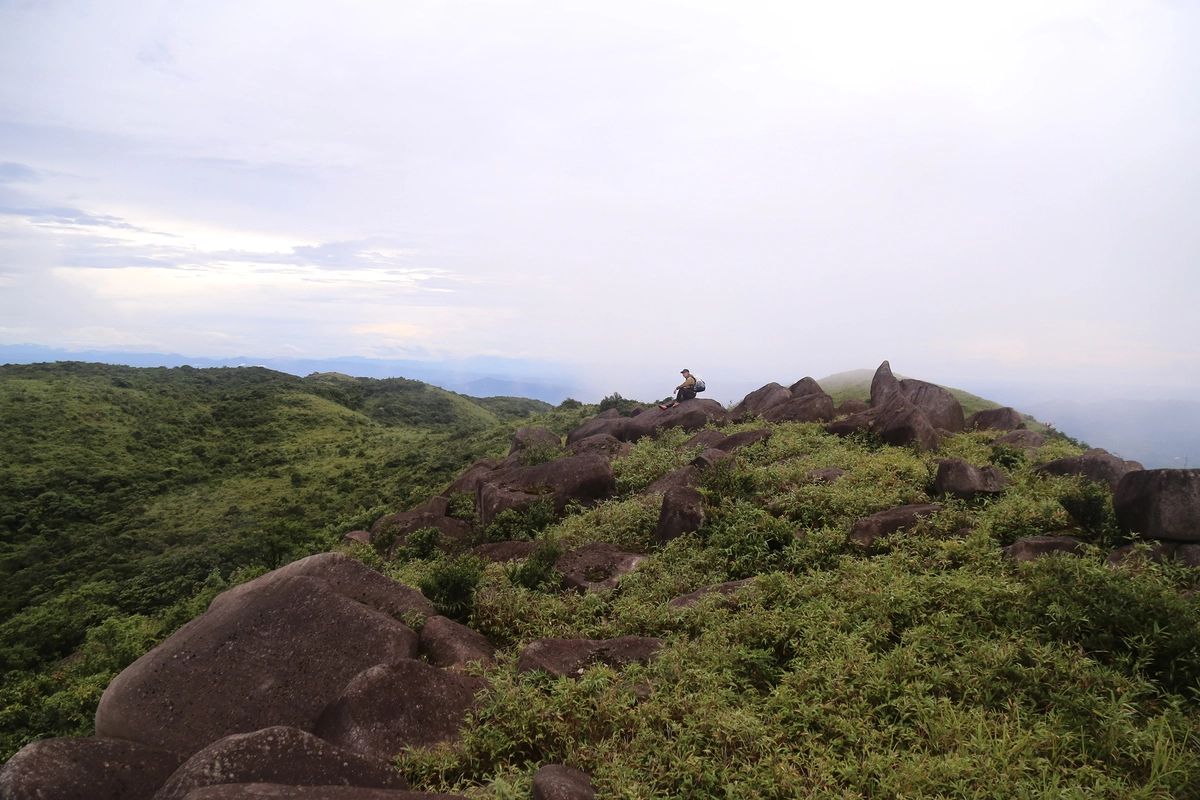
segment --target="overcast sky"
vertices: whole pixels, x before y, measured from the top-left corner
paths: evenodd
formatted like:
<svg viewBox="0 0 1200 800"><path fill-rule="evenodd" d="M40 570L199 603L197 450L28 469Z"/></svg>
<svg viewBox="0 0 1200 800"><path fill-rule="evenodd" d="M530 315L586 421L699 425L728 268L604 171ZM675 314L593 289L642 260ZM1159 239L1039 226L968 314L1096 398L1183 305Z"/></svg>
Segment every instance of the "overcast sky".
<svg viewBox="0 0 1200 800"><path fill-rule="evenodd" d="M686 365L712 384L795 380L890 361L896 372L967 387L979 380L1095 381L1200 387L1200 4L1192 2L541 2L73 2L0 0L0 343L225 355L428 358L496 355L571 365L594 386L647 398L665 395Z"/></svg>

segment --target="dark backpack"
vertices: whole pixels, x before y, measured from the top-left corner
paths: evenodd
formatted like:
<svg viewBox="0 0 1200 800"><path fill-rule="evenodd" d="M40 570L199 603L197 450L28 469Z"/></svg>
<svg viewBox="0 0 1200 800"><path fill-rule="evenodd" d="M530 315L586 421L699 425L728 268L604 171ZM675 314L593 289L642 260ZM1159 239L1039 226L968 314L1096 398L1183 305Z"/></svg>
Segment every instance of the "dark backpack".
<svg viewBox="0 0 1200 800"><path fill-rule="evenodd" d="M704 380L698 376L692 375L695 379L695 383L693 387L692 387L695 392L700 393L705 391L706 386Z"/></svg>

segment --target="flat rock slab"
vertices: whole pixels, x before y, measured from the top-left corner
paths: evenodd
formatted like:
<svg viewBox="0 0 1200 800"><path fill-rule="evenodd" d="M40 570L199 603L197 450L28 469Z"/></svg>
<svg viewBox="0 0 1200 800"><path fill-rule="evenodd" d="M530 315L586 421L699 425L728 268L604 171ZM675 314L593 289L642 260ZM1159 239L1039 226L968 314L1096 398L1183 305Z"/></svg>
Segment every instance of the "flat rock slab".
<svg viewBox="0 0 1200 800"><path fill-rule="evenodd" d="M266 783L234 784L205 787L191 791L184 800L467 800L463 795L339 786L290 786Z"/></svg>
<svg viewBox="0 0 1200 800"><path fill-rule="evenodd" d="M1065 553L1075 555L1082 554L1087 544L1083 538L1066 535L1038 535L1019 539L1003 549L1005 556L1016 562L1028 562L1055 553Z"/></svg>
<svg viewBox="0 0 1200 800"><path fill-rule="evenodd" d="M477 546L471 551L475 555L494 562L510 562L526 558L536 550L537 550L541 543L536 541L506 541L489 543Z"/></svg>
<svg viewBox="0 0 1200 800"><path fill-rule="evenodd" d="M654 537L655 544L663 545L685 533L694 532L705 524L705 515L703 507L703 497L698 490L684 486L678 486L670 489L665 493Z"/></svg>
<svg viewBox="0 0 1200 800"><path fill-rule="evenodd" d="M565 553L556 563L554 569L562 575L567 586L581 592L610 590L616 587L621 577L632 571L645 560L645 556L624 551L608 543L593 542Z"/></svg>
<svg viewBox="0 0 1200 800"><path fill-rule="evenodd" d="M731 595L754 582L754 577L739 580L706 586L688 594L674 598L667 604L673 607L684 608L694 607L702 598L711 594Z"/></svg>
<svg viewBox="0 0 1200 800"><path fill-rule="evenodd" d="M433 666L447 669L460 667L472 662L491 663L494 659L495 648L485 636L466 626L442 616L436 616L427 620L419 633L419 650Z"/></svg>
<svg viewBox="0 0 1200 800"><path fill-rule="evenodd" d="M815 482L833 483L846 474L846 470L838 468L820 468L806 472L806 478Z"/></svg>
<svg viewBox="0 0 1200 800"><path fill-rule="evenodd" d="M695 487L699 485L700 473L698 468L689 464L682 468L666 474L656 480L640 493L641 495L662 494L673 487L680 486Z"/></svg>
<svg viewBox="0 0 1200 800"><path fill-rule="evenodd" d="M226 737L213 743L194 755L175 772L155 796L153 800L183 800L197 788L224 784L270 783L294 786L348 786L383 789L409 789L408 783L385 763L335 746L309 733L285 726L274 726L258 731Z"/></svg>
<svg viewBox="0 0 1200 800"><path fill-rule="evenodd" d="M1034 469L1034 474L1060 476L1081 476L1096 483L1106 483L1115 492L1122 477L1130 470L1124 460L1100 448L1095 448L1079 456L1061 458L1047 463Z"/></svg>
<svg viewBox="0 0 1200 800"><path fill-rule="evenodd" d="M418 634L392 617L334 591L327 582L301 574L267 581L224 601L219 596L207 612L190 622L118 675L102 694L94 724L98 735L135 741L188 755L223 737L281 724L310 731L326 704L357 674L373 665L417 655Z"/></svg>
<svg viewBox="0 0 1200 800"><path fill-rule="evenodd" d="M961 499L969 499L981 494L992 495L1002 493L1009 484L1009 480L1001 470L994 466L977 467L960 458L942 459L939 464L934 483L934 492L939 495L948 495Z"/></svg>
<svg viewBox="0 0 1200 800"><path fill-rule="evenodd" d="M595 793L591 785L591 778L587 773L562 765L545 765L535 773L532 784L532 800L594 800Z"/></svg>
<svg viewBox="0 0 1200 800"><path fill-rule="evenodd" d="M1120 522L1131 530L1148 538L1188 542L1200 542L1200 469L1152 469L1126 472L1120 479L1113 500L1114 509Z"/></svg>
<svg viewBox="0 0 1200 800"><path fill-rule="evenodd" d="M912 504L888 509L857 520L852 527L849 537L850 541L869 550L876 539L885 537L902 529L911 529L922 519L942 510L942 506L935 504Z"/></svg>
<svg viewBox="0 0 1200 800"><path fill-rule="evenodd" d="M370 668L356 676L322 713L314 730L317 736L339 747L373 758L388 760L405 747L426 748L456 740L466 715L473 705L475 695L488 685L481 679L455 674L416 660L406 660Z"/></svg>
<svg viewBox="0 0 1200 800"><path fill-rule="evenodd" d="M556 676L579 677L589 664L602 663L615 667L621 667L634 662L645 663L655 658L664 645L662 638L627 636L604 640L578 639L540 639L532 642L523 650L515 670L519 673L542 670Z"/></svg>
<svg viewBox="0 0 1200 800"><path fill-rule="evenodd" d="M0 798L7 800L148 800L184 761L184 757L172 752L128 741L92 737L88 738L55 738L38 741L25 746L0 769Z"/></svg>

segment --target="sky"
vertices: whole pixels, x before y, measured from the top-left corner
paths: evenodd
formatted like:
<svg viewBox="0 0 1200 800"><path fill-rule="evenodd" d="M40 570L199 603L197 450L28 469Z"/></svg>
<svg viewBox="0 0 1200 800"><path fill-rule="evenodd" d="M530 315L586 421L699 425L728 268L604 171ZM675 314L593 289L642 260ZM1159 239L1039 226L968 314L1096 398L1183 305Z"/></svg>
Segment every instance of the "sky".
<svg viewBox="0 0 1200 800"><path fill-rule="evenodd" d="M688 366L716 391L868 367L888 358L897 373L967 388L1005 382L1148 386L1200 396L1200 7L1194 2L623 2L238 2L0 0L0 344L269 358L517 359L576 374L583 396L664 397Z"/></svg>

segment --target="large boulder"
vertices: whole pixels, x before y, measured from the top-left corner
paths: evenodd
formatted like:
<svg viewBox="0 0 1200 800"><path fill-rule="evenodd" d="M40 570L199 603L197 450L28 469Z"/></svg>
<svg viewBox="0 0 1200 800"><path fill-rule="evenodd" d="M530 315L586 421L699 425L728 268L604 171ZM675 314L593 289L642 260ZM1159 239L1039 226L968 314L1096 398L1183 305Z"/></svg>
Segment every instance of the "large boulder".
<svg viewBox="0 0 1200 800"><path fill-rule="evenodd" d="M690 462L689 466L701 471L708 469L719 463L733 458L733 454L725 451L713 448L710 448L703 451Z"/></svg>
<svg viewBox="0 0 1200 800"><path fill-rule="evenodd" d="M439 793L431 793L402 790L336 786L293 786L263 783L229 784L199 788L192 791L186 796L186 800L467 800L464 796Z"/></svg>
<svg viewBox="0 0 1200 800"><path fill-rule="evenodd" d="M1004 554L1013 561L1020 562L1032 561L1042 557L1056 553L1064 553L1074 555L1082 554L1087 544L1085 540L1078 537L1066 535L1037 535L1019 539L1004 549Z"/></svg>
<svg viewBox="0 0 1200 800"><path fill-rule="evenodd" d="M964 428L964 415L961 405L951 392L938 385L914 379L904 379L899 382L901 392L905 398L923 413L933 428L955 433L961 432Z"/></svg>
<svg viewBox="0 0 1200 800"><path fill-rule="evenodd" d="M891 371L889 362L885 359L877 369L872 379L870 390L870 407L880 407L893 397L901 393L900 384Z"/></svg>
<svg viewBox="0 0 1200 800"><path fill-rule="evenodd" d="M562 447L562 441L560 436L543 427L535 428L517 428L509 450L510 456L522 453L526 450L540 448L557 449Z"/></svg>
<svg viewBox="0 0 1200 800"><path fill-rule="evenodd" d="M962 499L968 499L981 494L997 494L1003 492L1009 483L1008 479L1000 469L994 466L976 467L960 457L941 460L934 482L934 492L939 495L948 495Z"/></svg>
<svg viewBox="0 0 1200 800"><path fill-rule="evenodd" d="M656 437L661 429L679 428L689 432L701 430L711 422L723 422L726 418L726 411L720 403L707 399L692 399L666 409L652 408L635 417L627 418L592 419L569 433L567 437L567 445L589 436L605 433L625 442L634 442L646 436Z"/></svg>
<svg viewBox="0 0 1200 800"><path fill-rule="evenodd" d="M128 741L106 738L53 738L34 742L22 748L0 770L0 798L11 800L149 800L185 759L176 753Z"/></svg>
<svg viewBox="0 0 1200 800"><path fill-rule="evenodd" d="M582 675L588 665L599 663L620 667L634 662L645 663L655 658L664 645L663 639L651 637L625 636L607 640L569 639L552 638L536 640L528 644L519 658L516 669L518 673L542 670L559 677L567 676L576 678Z"/></svg>
<svg viewBox="0 0 1200 800"><path fill-rule="evenodd" d="M479 483L484 477L499 467L500 462L490 458L484 458L475 462L442 492L442 496L449 497L455 494L464 493L473 495L477 492Z"/></svg>
<svg viewBox="0 0 1200 800"><path fill-rule="evenodd" d="M673 487L680 486L695 487L699 485L700 471L697 467L690 464L682 468L666 474L656 480L640 493L641 495L662 494Z"/></svg>
<svg viewBox="0 0 1200 800"><path fill-rule="evenodd" d="M1004 434L993 440L992 445L1001 445L1022 450L1035 450L1043 446L1047 440L1042 435L1026 429L1017 429Z"/></svg>
<svg viewBox="0 0 1200 800"><path fill-rule="evenodd" d="M628 452L632 445L621 441L608 434L598 434L573 442L568 449L574 455L581 455L587 453L594 453L611 460Z"/></svg>
<svg viewBox="0 0 1200 800"><path fill-rule="evenodd" d="M739 449L768 439L772 436L773 432L771 428L763 428L754 430L733 434L725 438L717 449L727 452L732 453Z"/></svg>
<svg viewBox="0 0 1200 800"><path fill-rule="evenodd" d="M392 616L337 592L327 582L301 574L245 586L233 598L217 597L209 609L120 673L103 693L95 718L96 735L124 739L189 755L222 737L282 724L310 731L325 705L357 674L372 665L417 656L418 635ZM405 601L402 593L391 606L397 608Z"/></svg>
<svg viewBox="0 0 1200 800"><path fill-rule="evenodd" d="M1120 479L1113 497L1113 506L1119 521L1128 528L1148 538L1186 542L1200 542L1200 469L1154 469L1127 472Z"/></svg>
<svg viewBox="0 0 1200 800"><path fill-rule="evenodd" d="M993 409L987 409L976 412L965 420L965 430L987 430L1012 431L1020 428L1024 423L1021 414L1010 407L1004 407Z"/></svg>
<svg viewBox="0 0 1200 800"><path fill-rule="evenodd" d="M581 455L567 456L544 464L527 467L505 467L490 473L479 487L476 505L482 523L487 526L501 512L508 509L521 510L537 500L543 493L549 493L556 513L561 513L569 501L591 503L612 497L616 490L615 475L608 460L594 452Z"/></svg>
<svg viewBox="0 0 1200 800"><path fill-rule="evenodd" d="M565 585L580 592L611 590L616 587L621 577L637 568L647 557L637 554L623 551L611 544L599 542L593 542L581 546L566 553L556 562L554 569L562 575Z"/></svg>
<svg viewBox="0 0 1200 800"><path fill-rule="evenodd" d="M941 438L924 412L902 396L893 396L890 400L881 406L865 413L870 416L870 429L879 435L885 443L895 446L913 445L918 449L924 451L936 450L941 445Z"/></svg>
<svg viewBox="0 0 1200 800"><path fill-rule="evenodd" d="M1122 459L1100 448L1094 448L1079 456L1060 458L1038 467L1034 470L1034 474L1060 476L1081 476L1096 483L1107 483L1114 492L1121 479L1129 470L1127 463Z"/></svg>
<svg viewBox="0 0 1200 800"><path fill-rule="evenodd" d="M409 535L419 530L432 528L439 531L439 549L446 550L460 549L470 541L473 532L469 523L446 515L448 508L447 496L437 496L424 505L406 512L383 516L371 525L370 532L373 543L390 542L388 557L393 559L398 549L406 544Z"/></svg>
<svg viewBox="0 0 1200 800"><path fill-rule="evenodd" d="M273 726L257 731L225 737L196 753L174 773L155 796L153 800L183 800L197 788L225 784L264 783L307 786L350 786L385 789L409 789L407 782L385 762L363 756L336 746L302 730L284 726Z"/></svg>
<svg viewBox="0 0 1200 800"><path fill-rule="evenodd" d="M821 392L797 396L783 403L766 410L763 414L764 421L775 423L788 422L828 422L835 417L832 398L826 394Z"/></svg>
<svg viewBox="0 0 1200 800"><path fill-rule="evenodd" d="M842 417L860 413L869 409L871 407L865 402L857 398L848 398L841 403L835 410L835 417Z"/></svg>
<svg viewBox="0 0 1200 800"><path fill-rule="evenodd" d="M778 383L772 382L750 393L729 411L729 418L736 420L748 413L760 414L769 408L780 404L792 399L792 392Z"/></svg>
<svg viewBox="0 0 1200 800"><path fill-rule="evenodd" d="M670 488L664 495L663 502L654 537L655 544L663 545L685 533L696 531L704 525L705 515L703 508L703 496L695 489L684 486Z"/></svg>
<svg viewBox="0 0 1200 800"><path fill-rule="evenodd" d="M755 578L748 578L739 580L706 586L688 594L676 597L668 602L669 606L680 608L690 608L699 603L702 598L711 594L717 594L725 596L731 595L754 582Z"/></svg>
<svg viewBox="0 0 1200 800"><path fill-rule="evenodd" d="M815 379L806 376L790 386L789 390L793 398L817 394L826 394Z"/></svg>
<svg viewBox="0 0 1200 800"><path fill-rule="evenodd" d="M467 713L474 705L475 695L488 685L482 679L456 674L416 660L402 660L372 667L357 675L323 711L314 730L315 735L339 747L373 758L390 759L404 747L431 748L440 743L456 740Z"/></svg>
<svg viewBox="0 0 1200 800"><path fill-rule="evenodd" d="M688 448L699 446L706 448L715 448L722 449L721 444L728 436L717 429L706 429L697 433L685 442L683 446Z"/></svg>
<svg viewBox="0 0 1200 800"><path fill-rule="evenodd" d="M591 777L586 773L563 765L552 764L543 766L535 773L532 783L532 800L594 800L595 793L591 786Z"/></svg>
<svg viewBox="0 0 1200 800"><path fill-rule="evenodd" d="M458 668L475 661L489 663L494 660L495 648L486 637L467 626L442 616L436 616L427 620L419 633L419 650L433 666L443 668Z"/></svg>
<svg viewBox="0 0 1200 800"><path fill-rule="evenodd" d="M911 529L922 519L942 510L942 506L935 504L912 504L891 508L860 519L853 524L849 537L850 541L866 549L870 549L875 540L885 537L902 529Z"/></svg>

